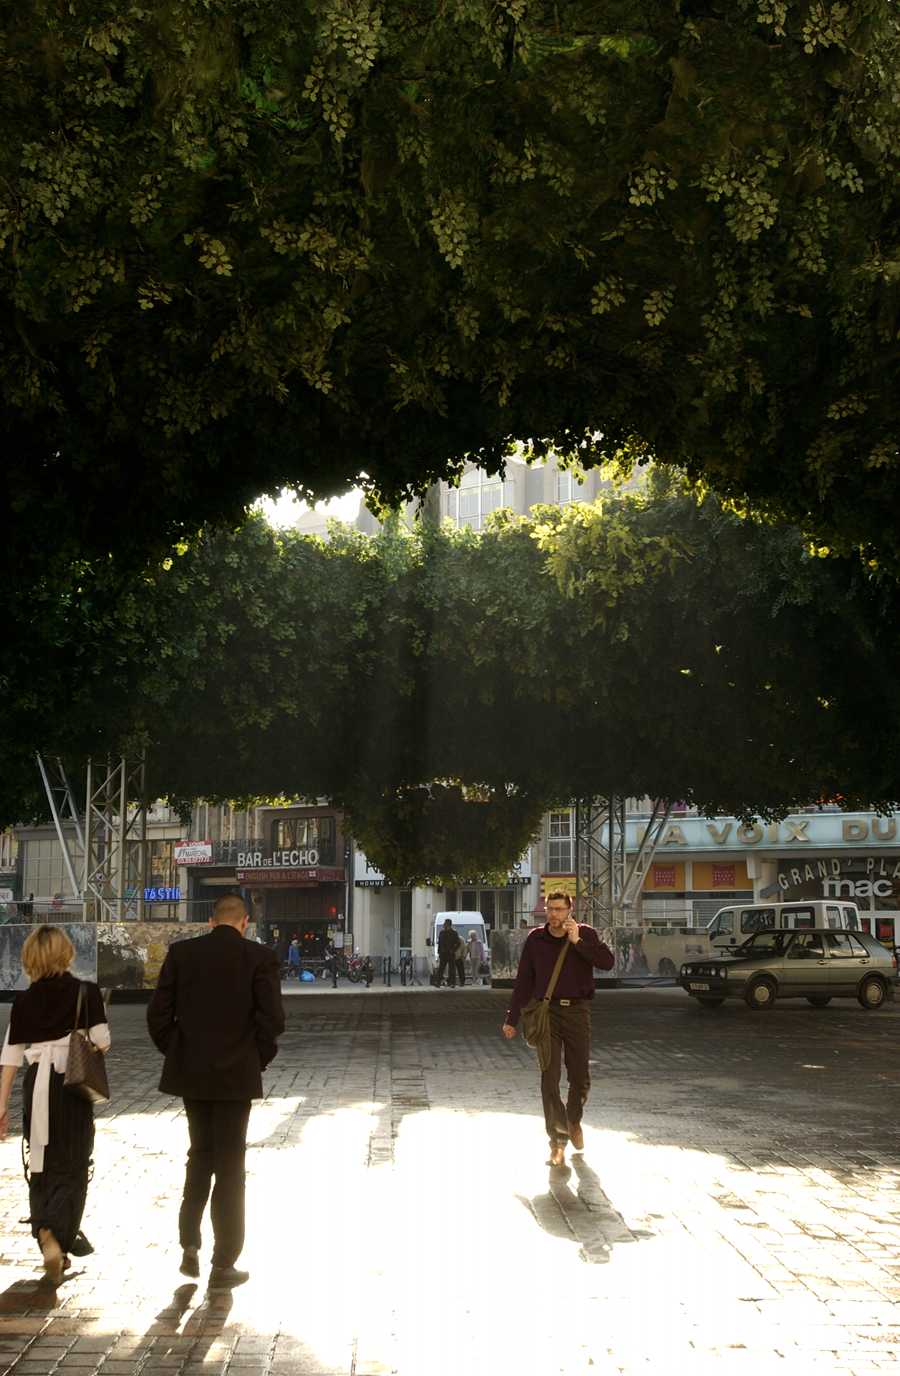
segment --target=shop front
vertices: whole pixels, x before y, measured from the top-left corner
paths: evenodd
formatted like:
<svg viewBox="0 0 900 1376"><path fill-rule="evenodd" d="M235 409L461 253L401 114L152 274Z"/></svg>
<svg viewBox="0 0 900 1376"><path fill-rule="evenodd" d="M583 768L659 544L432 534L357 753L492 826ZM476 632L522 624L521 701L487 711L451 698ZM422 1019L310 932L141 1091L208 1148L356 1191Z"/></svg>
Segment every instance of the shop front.
<svg viewBox="0 0 900 1376"><path fill-rule="evenodd" d="M344 931L346 878L344 869L319 867L285 868L254 867L236 870L235 878L251 912L258 912L261 937L268 945L280 940L286 945L297 939L304 958L320 956L328 937Z"/></svg>
<svg viewBox="0 0 900 1376"><path fill-rule="evenodd" d="M338 813L316 807L273 811L264 827L266 847L238 852L234 878L258 923L262 939L270 945L280 941L287 947L296 937L304 960L320 956L329 937L341 937L337 944L342 945L346 922L346 869L335 861L344 854Z"/></svg>
<svg viewBox="0 0 900 1376"><path fill-rule="evenodd" d="M900 913L900 837L897 816L879 817L874 814L807 811L793 814L778 822L743 823L733 818L684 818L668 826L645 875L639 910L643 919L692 917L704 927L719 908L730 902L838 898L853 900L862 913ZM628 850L635 851L643 838L644 826L638 822L628 822Z"/></svg>

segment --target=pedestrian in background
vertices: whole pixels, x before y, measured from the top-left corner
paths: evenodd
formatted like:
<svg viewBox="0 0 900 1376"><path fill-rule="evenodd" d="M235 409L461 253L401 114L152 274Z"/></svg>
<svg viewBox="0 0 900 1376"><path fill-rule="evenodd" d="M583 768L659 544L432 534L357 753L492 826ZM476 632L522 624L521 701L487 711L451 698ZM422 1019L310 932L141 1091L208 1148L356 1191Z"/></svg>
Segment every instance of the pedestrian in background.
<svg viewBox="0 0 900 1376"><path fill-rule="evenodd" d="M465 939L459 934L455 958L456 970L460 986L463 987L465 984L466 962L468 957L468 952Z"/></svg>
<svg viewBox="0 0 900 1376"><path fill-rule="evenodd" d="M229 1289L249 1280L249 1272L235 1268L245 1237L245 1150L251 1099L262 1097L261 1073L274 1058L284 1021L278 966L274 951L244 939L249 915L242 896L227 893L215 903L209 935L174 943L169 950L147 1011L148 1031L165 1058L159 1091L183 1098L190 1141L178 1228L182 1252L181 1273L193 1279L200 1276L201 1222L214 1177L210 1210L214 1243L209 1281L211 1289Z"/></svg>
<svg viewBox="0 0 900 1376"><path fill-rule="evenodd" d="M337 952L333 938L328 938L324 947L323 956L325 963L325 975L331 977L333 989L337 989Z"/></svg>
<svg viewBox="0 0 900 1376"><path fill-rule="evenodd" d="M467 948L470 971L473 984L477 982L480 975L480 968L485 959L484 945L477 936L476 931L470 930Z"/></svg>
<svg viewBox="0 0 900 1376"><path fill-rule="evenodd" d="M288 966L293 969L299 969L300 963L300 957L299 942L296 937L292 939L291 944L288 950Z"/></svg>
<svg viewBox="0 0 900 1376"><path fill-rule="evenodd" d="M78 981L70 972L76 950L62 929L50 924L38 926L23 943L22 964L31 984L15 996L0 1057L0 1137L5 1137L9 1127L9 1100L18 1067L28 1060L23 1089L23 1134L29 1150L28 1172L31 1230L42 1251L47 1279L58 1285L71 1255L86 1256L94 1250L81 1231L94 1139L93 1109L90 1102L64 1087L70 1035L75 1026L79 992L83 987L90 1041L104 1052L111 1043L102 993L95 983Z"/></svg>
<svg viewBox="0 0 900 1376"><path fill-rule="evenodd" d="M445 919L442 929L438 936L438 957L437 988L441 987L445 967L448 973L448 982L451 987L455 987L456 979L456 966L459 938L451 919Z"/></svg>

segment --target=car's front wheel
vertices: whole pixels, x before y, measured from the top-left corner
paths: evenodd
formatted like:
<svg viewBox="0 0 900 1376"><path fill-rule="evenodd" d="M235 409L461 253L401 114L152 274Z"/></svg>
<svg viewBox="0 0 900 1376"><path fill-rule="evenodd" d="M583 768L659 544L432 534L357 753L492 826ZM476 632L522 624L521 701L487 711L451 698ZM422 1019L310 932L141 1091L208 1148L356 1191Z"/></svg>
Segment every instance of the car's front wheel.
<svg viewBox="0 0 900 1376"><path fill-rule="evenodd" d="M725 1001L725 998L713 997L700 997L698 996L696 1000L699 1004L705 1007L715 1008L723 1005Z"/></svg>
<svg viewBox="0 0 900 1376"><path fill-rule="evenodd" d="M863 981L857 995L858 1001L864 1009L877 1009L884 1003L886 994L885 987L882 981L876 977L870 977Z"/></svg>
<svg viewBox="0 0 900 1376"><path fill-rule="evenodd" d="M807 996L807 1002L812 1006L817 1008L826 1007L832 1000L832 996Z"/></svg>
<svg viewBox="0 0 900 1376"><path fill-rule="evenodd" d="M776 1001L777 993L775 986L771 980L763 978L758 980L749 988L744 996L745 1002L750 1009L760 1011L771 1008Z"/></svg>

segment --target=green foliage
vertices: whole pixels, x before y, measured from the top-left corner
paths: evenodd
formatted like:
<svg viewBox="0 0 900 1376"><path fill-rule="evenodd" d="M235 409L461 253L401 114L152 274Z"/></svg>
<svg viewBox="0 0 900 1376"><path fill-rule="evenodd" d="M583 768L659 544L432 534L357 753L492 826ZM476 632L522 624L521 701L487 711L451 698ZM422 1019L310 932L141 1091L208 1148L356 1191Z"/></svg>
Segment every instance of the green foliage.
<svg viewBox="0 0 900 1376"><path fill-rule="evenodd" d="M759 0L684 5L677 0L380 5L371 0L181 0L137 6L96 0L69 6L7 0L0 40L0 357L9 576L27 586L77 557L155 557L208 523L234 527L251 498L288 484L313 497L337 493L359 479L388 501L454 471L467 452L494 467L517 437L576 454L583 465L630 453L685 467L695 482L801 523L835 548L853 542L893 555L898 474L898 17L888 0L836 4Z"/></svg>
<svg viewBox="0 0 900 1376"><path fill-rule="evenodd" d="M362 789L357 779L344 797L338 798L356 842L390 882L401 885L431 883L455 886L467 879L502 884L540 827L543 808L539 797L501 793L485 797L481 802L466 798L460 785L435 782L416 789L405 789L388 794L377 788Z"/></svg>
<svg viewBox="0 0 900 1376"><path fill-rule="evenodd" d="M523 852L547 806L597 794L694 799L703 809L771 816L808 801L839 799L854 807L900 798L898 609L891 588L858 560L817 557L790 526L740 517L712 498L702 502L656 476L643 497L609 495L596 505L542 510L532 522L499 512L487 530L407 529L395 519L376 538L336 527L329 542L274 532L258 519L236 534L204 532L145 577L115 578L108 562L74 569L66 589L41 588L19 606L21 633L4 660L0 699L0 821L21 820L41 810L33 751L64 756L76 771L88 755L147 747L153 792L181 799L327 798L345 810L371 862L397 881L452 882L501 872Z"/></svg>

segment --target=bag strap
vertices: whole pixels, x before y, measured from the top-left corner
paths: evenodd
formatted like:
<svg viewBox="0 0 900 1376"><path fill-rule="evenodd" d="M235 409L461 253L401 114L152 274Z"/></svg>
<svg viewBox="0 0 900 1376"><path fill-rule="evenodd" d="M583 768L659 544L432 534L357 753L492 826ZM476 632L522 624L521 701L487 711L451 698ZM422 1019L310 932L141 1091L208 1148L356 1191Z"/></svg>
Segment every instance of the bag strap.
<svg viewBox="0 0 900 1376"><path fill-rule="evenodd" d="M87 1001L84 997L86 985L86 981L79 981L79 989L76 1007L74 1026L73 1030L81 1030L80 1025L82 1002L84 999L84 1031L87 1036L89 1029L89 1009Z"/></svg>
<svg viewBox="0 0 900 1376"><path fill-rule="evenodd" d="M567 936L562 939L562 949L557 959L556 965L543 998L548 1001L551 997L567 952L567 947L571 944Z"/></svg>
<svg viewBox="0 0 900 1376"><path fill-rule="evenodd" d="M84 990L84 982L79 980L79 986L73 1030L79 1030L80 1017ZM87 1009L84 1016L88 1017Z"/></svg>

